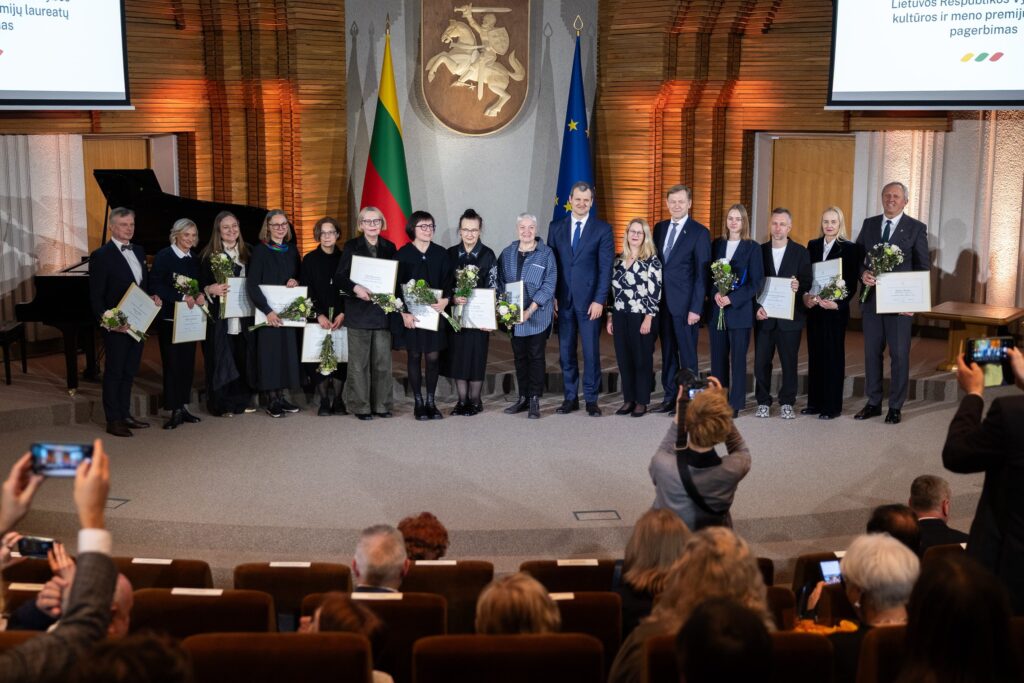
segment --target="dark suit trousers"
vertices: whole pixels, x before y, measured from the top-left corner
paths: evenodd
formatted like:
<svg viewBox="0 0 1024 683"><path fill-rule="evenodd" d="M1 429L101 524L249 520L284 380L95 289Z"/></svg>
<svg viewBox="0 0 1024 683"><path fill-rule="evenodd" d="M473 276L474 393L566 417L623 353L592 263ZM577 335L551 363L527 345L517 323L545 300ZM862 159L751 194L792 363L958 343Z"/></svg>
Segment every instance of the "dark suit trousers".
<svg viewBox="0 0 1024 683"><path fill-rule="evenodd" d="M521 336L512 336L511 342L514 358L519 394L523 397L540 397L544 390L546 369L545 364L545 352L546 342L549 335L549 329L533 335Z"/></svg>
<svg viewBox="0 0 1024 683"><path fill-rule="evenodd" d="M654 331L655 327L652 320L651 331L645 335L640 333L640 328L645 318L645 314L614 311L612 315L613 327L613 337L624 402L634 402L644 405L649 404L653 383L653 355L656 336Z"/></svg>
<svg viewBox="0 0 1024 683"><path fill-rule="evenodd" d="M568 310L560 309L558 316L560 357L563 375L564 389L564 399L569 400L578 400L579 372L577 357L577 336L581 342L584 362L583 385L584 400L588 403L597 403L600 388L601 376L599 339L602 319L590 320L586 309L580 310L572 307Z"/></svg>
<svg viewBox="0 0 1024 683"><path fill-rule="evenodd" d="M746 360L751 336L751 328L717 330L716 325L717 320L713 317L708 325L710 341L711 361L711 374L720 380L729 390L729 402L735 411L745 408L747 388L746 384L747 368Z"/></svg>
<svg viewBox="0 0 1024 683"><path fill-rule="evenodd" d="M191 395L195 364L196 342L172 344L173 334L173 321L161 320L159 324L159 345L163 371L163 407L167 410L176 410L188 405Z"/></svg>
<svg viewBox="0 0 1024 683"><path fill-rule="evenodd" d="M775 327L770 329L758 329L755 341L755 358L756 400L759 405L771 405L772 401L771 393L772 361L777 350L782 372L782 381L778 396L779 403L783 405L794 405L797 388L797 360L802 330L785 331Z"/></svg>
<svg viewBox="0 0 1024 683"><path fill-rule="evenodd" d="M819 409L823 413L834 415L841 414L846 365L845 352L845 337L848 317L839 311L816 310L809 313L807 323L808 363L808 406Z"/></svg>
<svg viewBox="0 0 1024 683"><path fill-rule="evenodd" d="M697 355L697 346L699 325L687 325L688 312L684 312L681 317L674 316L662 308L660 331L663 364L662 383L667 400L677 395L677 387L675 379L676 373L683 367L691 369L696 375L698 362Z"/></svg>
<svg viewBox="0 0 1024 683"><path fill-rule="evenodd" d="M125 333L103 331L105 358L102 387L102 401L107 422L112 422L127 419L130 415L131 390L134 377L138 370L144 345Z"/></svg>
<svg viewBox="0 0 1024 683"><path fill-rule="evenodd" d="M874 301L869 301L863 312L863 329L865 349L865 361L866 391L868 403L881 406L883 386L883 352L888 344L890 361L890 385L889 408L901 409L907 397L909 386L909 360L912 324L912 317L895 314L878 314L874 312Z"/></svg>

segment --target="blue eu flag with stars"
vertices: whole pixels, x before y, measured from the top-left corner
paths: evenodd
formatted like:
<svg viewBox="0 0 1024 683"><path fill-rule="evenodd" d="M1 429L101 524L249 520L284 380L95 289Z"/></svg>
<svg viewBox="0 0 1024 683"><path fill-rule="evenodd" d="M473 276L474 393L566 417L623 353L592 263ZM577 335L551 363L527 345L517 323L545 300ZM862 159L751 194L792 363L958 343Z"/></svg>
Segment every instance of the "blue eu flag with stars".
<svg viewBox="0 0 1024 683"><path fill-rule="evenodd" d="M580 40L577 34L565 122L557 187L554 203L553 222L563 218L570 210L569 195L572 184L583 180L593 186L594 178L589 143L589 134L580 55Z"/></svg>

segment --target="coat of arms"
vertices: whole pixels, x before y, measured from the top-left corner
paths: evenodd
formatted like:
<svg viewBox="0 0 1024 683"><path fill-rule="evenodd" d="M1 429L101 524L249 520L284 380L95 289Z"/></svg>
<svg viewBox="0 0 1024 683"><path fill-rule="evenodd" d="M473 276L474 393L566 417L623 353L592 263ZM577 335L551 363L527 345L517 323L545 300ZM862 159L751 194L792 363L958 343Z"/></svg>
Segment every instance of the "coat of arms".
<svg viewBox="0 0 1024 683"><path fill-rule="evenodd" d="M499 6L476 7L471 4L452 5L442 0L423 0L421 51L423 60L422 87L426 103L436 117L446 126L458 132L477 135L495 132L511 122L525 102L528 80L529 38L529 0L511 0Z"/></svg>

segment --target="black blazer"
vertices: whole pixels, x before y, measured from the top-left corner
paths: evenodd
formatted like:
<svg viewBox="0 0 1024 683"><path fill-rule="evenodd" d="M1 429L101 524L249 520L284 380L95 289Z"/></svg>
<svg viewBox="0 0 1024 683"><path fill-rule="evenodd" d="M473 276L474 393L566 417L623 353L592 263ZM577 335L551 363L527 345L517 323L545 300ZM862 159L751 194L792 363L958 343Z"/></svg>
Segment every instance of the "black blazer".
<svg viewBox="0 0 1024 683"><path fill-rule="evenodd" d="M802 303L802 297L811 288L812 278L809 254L806 248L792 240L788 240L779 271L776 273L772 252L772 241L761 244L763 269L765 277L796 277L799 284L795 295L794 316L792 320L769 319L757 322L758 328L768 330L776 328L788 331L799 330L804 327L806 320L806 309ZM761 306L755 303L755 313Z"/></svg>
<svg viewBox="0 0 1024 683"><path fill-rule="evenodd" d="M345 326L355 329L391 329L387 315L377 306L371 302L363 301L354 295L354 283L350 280L352 256L371 257L365 237L361 235L347 241L344 246L333 286L338 288L345 298ZM397 252L395 244L380 236L377 243L377 258L395 259Z"/></svg>
<svg viewBox="0 0 1024 683"><path fill-rule="evenodd" d="M920 535L920 552L922 556L927 549L934 546L966 543L969 538L967 534L958 530L950 528L941 518L927 518L918 520Z"/></svg>
<svg viewBox="0 0 1024 683"><path fill-rule="evenodd" d="M213 274L209 256L201 258L199 280L200 286L204 288L209 285L216 284L216 279ZM221 319L219 317L221 299L218 297L209 297L208 304L212 319L211 322ZM242 267L236 263L233 266L233 277L241 277ZM247 251L250 255L252 250L251 245Z"/></svg>
<svg viewBox="0 0 1024 683"><path fill-rule="evenodd" d="M174 275L179 274L188 276L199 281L199 260L193 253L187 258L179 258L170 245L158 252L154 258L153 268L150 279L150 293L160 297L162 304L161 312L158 316L159 319L173 319L175 303L183 300L183 296L176 291L173 282Z"/></svg>
<svg viewBox="0 0 1024 683"><path fill-rule="evenodd" d="M662 300L663 306L673 317L686 317L689 312L702 314L704 310L707 266L711 257L711 244L710 233L706 227L688 216L683 226L684 231L677 235L667 262L664 256L664 247L670 225L669 219L656 224L653 231L653 239L663 271L663 291Z"/></svg>
<svg viewBox="0 0 1024 683"><path fill-rule="evenodd" d="M132 270L116 244L111 240L91 254L89 264L89 283L91 308L98 322L105 311L117 306L131 284L136 284ZM133 243L131 246L141 266L143 279L139 285L145 291L149 291L149 278L144 251L141 246Z"/></svg>
<svg viewBox="0 0 1024 683"><path fill-rule="evenodd" d="M904 255L904 261L895 268L895 272L930 270L930 261L927 237L927 226L920 221L904 214L890 236L890 243L900 247ZM858 272L858 279L870 265L867 260L867 254L873 246L880 242L884 223L884 215L866 218L856 241L864 252ZM874 288L871 289L866 304L869 311L874 312Z"/></svg>
<svg viewBox="0 0 1024 683"><path fill-rule="evenodd" d="M730 263L740 282L729 295L731 303L725 309L725 321L727 329L749 329L753 327L755 298L763 286L764 274L763 258L760 249L760 245L752 240L744 239L739 243ZM717 324L717 317L719 308L714 299L717 290L712 283L710 261L706 269L707 277L708 311L707 324ZM711 262L726 257L727 241L723 238L716 238L711 247Z"/></svg>
<svg viewBox="0 0 1024 683"><path fill-rule="evenodd" d="M811 313L836 314L848 317L850 300L856 296L860 273L859 269L863 261L864 256L859 243L844 240L837 240L832 246L829 252L828 260L842 259L842 277L845 281L849 293L847 297L837 302L839 307L836 311L829 311L816 306L811 309ZM824 236L808 241L807 248L811 264L823 262Z"/></svg>

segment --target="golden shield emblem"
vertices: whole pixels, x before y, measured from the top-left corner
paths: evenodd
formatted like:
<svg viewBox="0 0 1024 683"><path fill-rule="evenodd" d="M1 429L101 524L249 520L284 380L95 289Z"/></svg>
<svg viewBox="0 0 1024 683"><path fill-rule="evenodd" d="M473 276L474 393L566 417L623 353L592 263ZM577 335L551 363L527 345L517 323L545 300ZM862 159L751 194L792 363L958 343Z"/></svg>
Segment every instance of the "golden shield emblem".
<svg viewBox="0 0 1024 683"><path fill-rule="evenodd" d="M486 135L500 130L513 120L525 102L528 88L530 11L529 0L505 0L480 6L435 0L422 0L421 47L421 87L426 104L436 118L449 129L468 135Z"/></svg>

